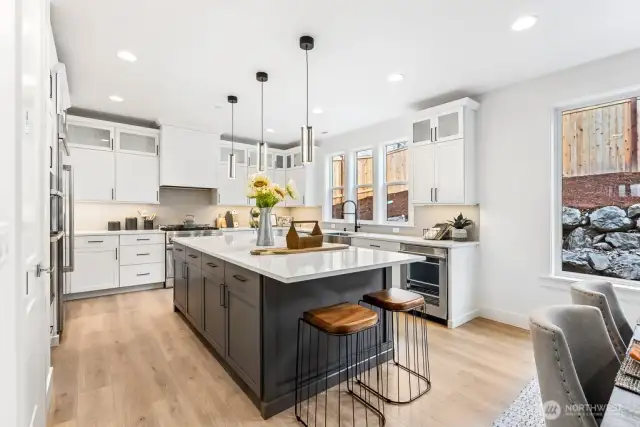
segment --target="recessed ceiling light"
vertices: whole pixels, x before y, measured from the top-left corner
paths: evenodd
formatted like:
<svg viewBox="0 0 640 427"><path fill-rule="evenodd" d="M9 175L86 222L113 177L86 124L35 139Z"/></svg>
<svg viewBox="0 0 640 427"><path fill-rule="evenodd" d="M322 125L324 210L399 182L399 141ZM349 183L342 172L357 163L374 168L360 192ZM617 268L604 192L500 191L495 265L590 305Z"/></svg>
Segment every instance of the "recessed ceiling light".
<svg viewBox="0 0 640 427"><path fill-rule="evenodd" d="M135 55L128 51L122 50L121 50L117 52L117 56L121 59L128 62L134 62L138 59Z"/></svg>
<svg viewBox="0 0 640 427"><path fill-rule="evenodd" d="M116 95L113 95L109 96L109 99L114 102L122 102L125 100L121 97Z"/></svg>
<svg viewBox="0 0 640 427"><path fill-rule="evenodd" d="M323 112L322 108L318 107L316 107L311 111L315 114L322 114Z"/></svg>
<svg viewBox="0 0 640 427"><path fill-rule="evenodd" d="M520 17L513 23L511 27L513 31L521 31L529 29L533 27L536 23L538 19L536 15L525 15Z"/></svg>
<svg viewBox="0 0 640 427"><path fill-rule="evenodd" d="M394 74L390 74L387 79L389 82L394 83L403 81L404 77L404 75L399 73L392 73Z"/></svg>
<svg viewBox="0 0 640 427"><path fill-rule="evenodd" d="M268 133L274 133L274 130L270 128L268 128L264 130Z"/></svg>

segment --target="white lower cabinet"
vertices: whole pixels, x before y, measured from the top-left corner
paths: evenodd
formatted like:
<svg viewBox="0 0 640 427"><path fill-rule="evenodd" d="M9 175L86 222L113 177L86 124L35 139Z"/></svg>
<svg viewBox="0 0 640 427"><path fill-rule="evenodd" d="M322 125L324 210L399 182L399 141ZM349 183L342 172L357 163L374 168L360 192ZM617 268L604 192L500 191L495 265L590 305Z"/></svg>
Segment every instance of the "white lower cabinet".
<svg viewBox="0 0 640 427"><path fill-rule="evenodd" d="M399 252L401 248L401 244L398 242L392 242L363 238L352 238L351 242L351 246L373 249L374 250L381 250L393 252ZM392 287L397 288L401 288L401 266L391 266L392 274Z"/></svg>
<svg viewBox="0 0 640 427"><path fill-rule="evenodd" d="M75 268L73 273L71 274L70 293L78 293L94 291L115 288L119 287L119 274L118 247L92 248L78 248L75 252Z"/></svg>
<svg viewBox="0 0 640 427"><path fill-rule="evenodd" d="M164 282L165 280L165 267L164 263L156 263L154 264L145 264L121 266L120 269L120 287L134 286L146 284Z"/></svg>

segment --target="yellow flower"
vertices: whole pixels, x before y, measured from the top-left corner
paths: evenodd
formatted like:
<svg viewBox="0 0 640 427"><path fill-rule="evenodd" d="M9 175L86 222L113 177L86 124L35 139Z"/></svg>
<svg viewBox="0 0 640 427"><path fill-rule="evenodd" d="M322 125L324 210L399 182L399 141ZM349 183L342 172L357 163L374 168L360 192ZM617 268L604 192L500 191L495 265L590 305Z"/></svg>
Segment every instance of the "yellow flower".
<svg viewBox="0 0 640 427"><path fill-rule="evenodd" d="M257 191L265 190L270 184L268 177L258 174L256 174L251 177L251 179L249 183L249 187L250 187Z"/></svg>
<svg viewBox="0 0 640 427"><path fill-rule="evenodd" d="M289 180L289 181L286 185L286 193L290 198L295 199L297 198L297 194L294 182L292 181L294 180Z"/></svg>
<svg viewBox="0 0 640 427"><path fill-rule="evenodd" d="M274 194L279 200L283 200L287 194L286 190L282 189L278 184L274 184L272 187L272 190Z"/></svg>

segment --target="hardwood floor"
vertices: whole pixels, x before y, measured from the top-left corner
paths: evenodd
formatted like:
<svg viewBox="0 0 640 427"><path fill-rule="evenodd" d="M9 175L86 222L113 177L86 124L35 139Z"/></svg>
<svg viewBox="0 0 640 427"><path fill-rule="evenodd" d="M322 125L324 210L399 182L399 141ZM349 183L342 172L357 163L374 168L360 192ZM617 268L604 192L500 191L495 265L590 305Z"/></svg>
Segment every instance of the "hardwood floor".
<svg viewBox="0 0 640 427"><path fill-rule="evenodd" d="M172 312L172 290L154 290L69 302L65 334L62 344L53 350L54 382L54 395L49 416L49 427L101 427L158 426L163 427L246 426L297 426L292 409L265 421L249 400L177 313ZM477 319L454 330L429 323L429 348L432 383L432 391L411 404L403 406L386 406L387 425L393 427L429 426L434 427L461 427L490 426L536 372L528 332L483 319Z"/></svg>

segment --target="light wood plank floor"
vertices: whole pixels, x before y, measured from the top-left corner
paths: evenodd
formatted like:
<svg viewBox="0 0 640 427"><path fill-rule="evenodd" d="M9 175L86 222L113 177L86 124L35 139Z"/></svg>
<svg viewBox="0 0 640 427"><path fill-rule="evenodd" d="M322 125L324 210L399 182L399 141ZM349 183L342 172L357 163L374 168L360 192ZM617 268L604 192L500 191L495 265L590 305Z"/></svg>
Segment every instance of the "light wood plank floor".
<svg viewBox="0 0 640 427"><path fill-rule="evenodd" d="M49 427L102 427L157 426L161 427L250 426L297 426L292 409L265 421L261 419L259 412L185 323L179 315L172 311L172 290L154 290L69 302L66 328L63 343L53 351L54 381L54 395L49 416ZM490 426L533 376L535 370L532 351L527 332L483 319L477 319L454 330L429 323L429 347L433 389L429 393L410 405L386 407L387 425L391 427L429 426L434 427L461 427Z"/></svg>

